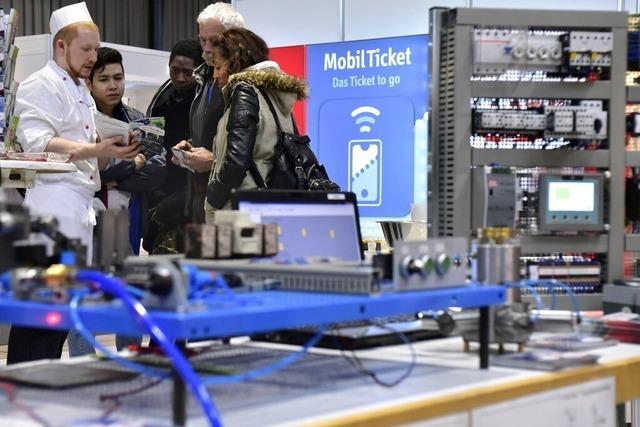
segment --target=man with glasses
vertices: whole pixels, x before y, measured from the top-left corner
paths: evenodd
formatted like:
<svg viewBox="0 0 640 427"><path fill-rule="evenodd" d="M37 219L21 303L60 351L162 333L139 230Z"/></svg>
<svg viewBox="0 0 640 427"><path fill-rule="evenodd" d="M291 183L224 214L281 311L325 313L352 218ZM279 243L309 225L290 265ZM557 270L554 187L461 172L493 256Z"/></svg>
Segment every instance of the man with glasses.
<svg viewBox="0 0 640 427"><path fill-rule="evenodd" d="M199 86L194 100L191 106L190 117L191 141L182 141L175 147L185 151L185 164L195 170L196 174L189 174L189 184L187 188L187 209L190 213L191 222L204 223L204 203L209 176L213 163L212 147L218 123L224 112L224 102L220 88L213 79L213 44L224 31L233 28L243 28L245 25L243 17L230 4L218 2L208 5L198 16L199 39L203 52L205 63L196 69L194 74Z"/></svg>

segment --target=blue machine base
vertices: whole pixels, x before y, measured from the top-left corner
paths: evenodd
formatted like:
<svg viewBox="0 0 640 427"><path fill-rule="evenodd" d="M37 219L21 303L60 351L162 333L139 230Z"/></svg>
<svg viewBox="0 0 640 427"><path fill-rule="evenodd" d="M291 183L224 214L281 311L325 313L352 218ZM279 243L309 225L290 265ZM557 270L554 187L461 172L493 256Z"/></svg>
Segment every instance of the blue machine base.
<svg viewBox="0 0 640 427"><path fill-rule="evenodd" d="M472 286L409 292L385 293L370 296L280 291L267 291L220 296L191 306L186 312L164 311L150 311L152 318L170 338L188 340L237 336L305 326L324 325L425 311L445 309L449 307L473 308L482 307L503 303L505 299L505 288L500 286ZM54 329L73 329L68 306L14 300L9 296L2 296L0 300L0 322L18 325ZM87 328L92 331L136 335L144 332L118 302L83 306L78 310Z"/></svg>

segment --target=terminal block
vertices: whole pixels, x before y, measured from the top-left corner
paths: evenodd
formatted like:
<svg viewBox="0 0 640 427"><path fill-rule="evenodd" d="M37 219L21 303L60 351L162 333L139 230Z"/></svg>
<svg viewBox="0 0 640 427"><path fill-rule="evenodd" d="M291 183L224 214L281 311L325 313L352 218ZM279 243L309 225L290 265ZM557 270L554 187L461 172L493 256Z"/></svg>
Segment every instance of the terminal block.
<svg viewBox="0 0 640 427"><path fill-rule="evenodd" d="M498 135L520 135L535 138L577 140L596 140L600 141L608 139L608 112L604 110L602 101L592 100L580 100L577 105L566 105L566 103L537 103L527 102L522 109L511 108L507 109L492 109L478 108L474 109L473 132L477 135L487 134ZM522 103L518 102L513 106L520 107ZM527 108L530 103L533 108Z"/></svg>
<svg viewBox="0 0 640 427"><path fill-rule="evenodd" d="M572 31L561 36L562 45L564 53L562 71L568 73L572 73L579 72L586 69L609 68L611 65L611 54L613 50L613 34L610 32L598 32Z"/></svg>
<svg viewBox="0 0 640 427"><path fill-rule="evenodd" d="M549 138L584 139L596 139L601 140L607 138L607 112L602 110L602 105L585 104L576 106L545 106L544 113L547 121L547 125L543 135Z"/></svg>
<svg viewBox="0 0 640 427"><path fill-rule="evenodd" d="M473 32L473 71L475 75L500 75L512 70L544 71L560 77L586 77L590 79L599 79L608 78L608 72L611 66L613 46L613 33L604 31L553 31L507 28L476 28Z"/></svg>
<svg viewBox="0 0 640 427"><path fill-rule="evenodd" d="M502 74L511 69L524 68L548 71L558 71L562 63L562 45L558 35L536 34L525 31L510 29L475 29L473 34L474 40L474 73L483 75Z"/></svg>

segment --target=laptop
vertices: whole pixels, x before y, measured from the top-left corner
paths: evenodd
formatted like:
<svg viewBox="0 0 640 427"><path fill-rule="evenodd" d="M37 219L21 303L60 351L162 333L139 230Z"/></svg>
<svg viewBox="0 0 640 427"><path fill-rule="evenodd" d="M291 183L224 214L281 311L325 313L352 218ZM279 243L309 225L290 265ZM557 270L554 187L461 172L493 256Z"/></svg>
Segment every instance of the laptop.
<svg viewBox="0 0 640 427"><path fill-rule="evenodd" d="M338 192L272 190L236 191L231 194L232 209L249 212L254 222L273 223L278 224L278 256L288 259L304 258L309 260L318 259L337 259L345 261L359 261L364 260L356 196L350 192Z"/></svg>
<svg viewBox="0 0 640 427"><path fill-rule="evenodd" d="M253 221L278 224L279 237L279 256L295 259L300 258L310 259L323 258L360 262L363 258L357 200L352 192L330 192L262 190L260 191L239 191L231 194L232 208L249 212ZM444 336L439 330L410 314L393 319L379 319L388 325L384 328L368 325L348 325L325 332L317 346L332 348L355 349L402 343L401 337L392 331L402 332L411 341L440 337ZM312 329L304 328L252 335L253 340L301 345L308 341L316 332Z"/></svg>

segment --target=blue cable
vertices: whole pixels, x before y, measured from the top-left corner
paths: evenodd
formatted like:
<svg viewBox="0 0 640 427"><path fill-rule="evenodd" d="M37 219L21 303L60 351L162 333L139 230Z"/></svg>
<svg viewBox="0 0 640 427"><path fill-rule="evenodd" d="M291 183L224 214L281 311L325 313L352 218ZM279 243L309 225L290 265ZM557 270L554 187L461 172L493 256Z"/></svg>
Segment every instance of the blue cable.
<svg viewBox="0 0 640 427"><path fill-rule="evenodd" d="M173 367L189 387L191 391L202 407L203 411L211 426L216 427L221 427L220 415L204 385L183 354L172 342L149 316L145 307L125 290L126 284L120 280L106 276L99 272L88 270L80 270L77 274L77 280L97 283L98 287L102 291L120 298L132 315L150 334L160 345L166 355L172 362Z"/></svg>
<svg viewBox="0 0 640 427"><path fill-rule="evenodd" d="M125 287L126 291L136 297L141 299L145 297L145 291L133 286L125 285Z"/></svg>
<svg viewBox="0 0 640 427"><path fill-rule="evenodd" d="M111 359L125 367L134 371L148 376L166 379L172 377L169 373L134 362L122 357L117 354L112 352L95 339L94 335L88 330L82 321L79 314L78 309L83 296L82 294L78 293L72 297L69 307L70 307L70 316L75 328L87 342Z"/></svg>
<svg viewBox="0 0 640 427"><path fill-rule="evenodd" d="M230 384L257 379L274 373L300 360L307 353L309 349L317 344L321 338L326 329L323 325L312 338L308 340L301 350L285 357L269 365L246 372L241 374L225 376L209 376L202 378L202 383L208 386Z"/></svg>
<svg viewBox="0 0 640 427"><path fill-rule="evenodd" d="M207 291L211 289L217 289L221 290L223 294L231 299L237 298L222 275L218 275L208 272L201 271L197 267L190 265L183 265L182 268L186 272L189 279L189 299L205 299L212 296L218 296L220 294L208 292Z"/></svg>
<svg viewBox="0 0 640 427"><path fill-rule="evenodd" d="M531 286L543 286L551 288L561 288L567 291L567 294L571 297L573 307L576 314L576 320L579 324L581 321L580 306L579 302L575 293L571 287L565 284L554 279L548 280L526 280L521 283Z"/></svg>
<svg viewBox="0 0 640 427"><path fill-rule="evenodd" d="M519 289L525 288L530 290L536 303L537 313L532 320L534 322L538 321L543 304L540 296L536 289L532 286L524 283L505 283L504 286L515 288L521 288Z"/></svg>
<svg viewBox="0 0 640 427"><path fill-rule="evenodd" d="M0 282L2 286L1 287L4 292L10 292L11 290L10 284L11 280L11 275L9 271L0 274Z"/></svg>
<svg viewBox="0 0 640 427"><path fill-rule="evenodd" d="M568 295L571 297L575 312L579 313L580 309L579 303L575 293L571 287L555 279L548 279L546 280L527 280L523 281L525 285L534 286L543 286L551 288L557 287L566 290Z"/></svg>

